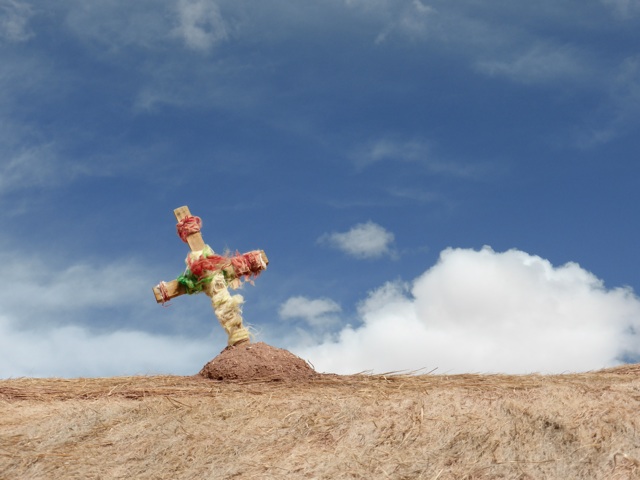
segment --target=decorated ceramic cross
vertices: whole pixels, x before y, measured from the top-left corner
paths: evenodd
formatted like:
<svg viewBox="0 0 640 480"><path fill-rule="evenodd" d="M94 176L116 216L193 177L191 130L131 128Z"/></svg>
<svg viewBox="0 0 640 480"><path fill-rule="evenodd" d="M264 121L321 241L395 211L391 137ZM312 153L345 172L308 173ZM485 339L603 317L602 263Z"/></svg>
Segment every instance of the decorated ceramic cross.
<svg viewBox="0 0 640 480"><path fill-rule="evenodd" d="M192 216L187 205L173 210L177 221L177 232L181 239L190 246L190 252L185 260L187 268L184 273L171 282L163 282L152 288L157 302L164 304L171 299L184 294L204 293L211 298L212 305L215 313L228 336L228 346L249 341L249 332L242 324L241 307L244 300L241 295L230 295L227 286L235 289L240 287L245 279L251 282L262 270L266 269L268 260L263 250L257 250L243 254L227 255L218 255L205 243L200 232L202 222L199 217Z"/></svg>

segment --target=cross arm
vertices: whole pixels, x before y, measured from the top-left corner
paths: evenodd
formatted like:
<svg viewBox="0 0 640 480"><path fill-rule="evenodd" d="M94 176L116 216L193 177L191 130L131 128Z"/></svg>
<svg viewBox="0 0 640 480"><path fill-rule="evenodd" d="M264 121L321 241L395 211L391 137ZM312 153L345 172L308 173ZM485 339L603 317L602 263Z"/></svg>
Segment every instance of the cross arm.
<svg viewBox="0 0 640 480"><path fill-rule="evenodd" d="M187 293L186 288L176 280L173 280L168 282L163 282L153 287L153 292L157 303L164 303L176 297L183 295ZM268 265L269 261L264 251L259 250L260 255L265 265ZM229 270L225 269L230 279L234 279L234 273L233 268Z"/></svg>
<svg viewBox="0 0 640 480"><path fill-rule="evenodd" d="M162 282L154 287L153 288L153 292L157 303L164 303L176 297L186 294L186 288L176 280L173 280L168 282Z"/></svg>

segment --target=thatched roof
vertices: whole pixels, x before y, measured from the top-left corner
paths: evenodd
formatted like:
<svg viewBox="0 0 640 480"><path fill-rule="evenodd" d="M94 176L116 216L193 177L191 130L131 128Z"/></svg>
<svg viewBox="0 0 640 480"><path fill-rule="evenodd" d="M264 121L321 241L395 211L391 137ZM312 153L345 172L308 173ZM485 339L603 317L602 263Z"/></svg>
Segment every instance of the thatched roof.
<svg viewBox="0 0 640 480"><path fill-rule="evenodd" d="M0 479L123 478L222 479L233 478L327 478L461 479L508 478L533 479L640 478L640 366L626 366L599 372L555 376L455 375L395 375L316 376L295 381L212 381L200 377L148 376L93 379L17 379L0 381Z"/></svg>

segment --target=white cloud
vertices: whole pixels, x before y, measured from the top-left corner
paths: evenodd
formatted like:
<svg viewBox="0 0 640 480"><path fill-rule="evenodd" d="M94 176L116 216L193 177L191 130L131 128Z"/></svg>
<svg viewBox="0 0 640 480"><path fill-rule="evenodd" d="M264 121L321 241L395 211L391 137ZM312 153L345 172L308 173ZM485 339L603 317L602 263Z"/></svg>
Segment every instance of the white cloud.
<svg viewBox="0 0 640 480"><path fill-rule="evenodd" d="M326 244L342 251L347 254L361 259L372 258L377 258L386 255L394 257L396 253L392 246L394 242L394 234L383 227L371 221L356 225L346 232L335 232L323 235L318 239L319 243Z"/></svg>
<svg viewBox="0 0 640 480"><path fill-rule="evenodd" d="M147 267L132 260L98 264L86 261L61 267L54 264L63 262L54 250L45 253L5 250L0 256L0 278L6 279L0 290L0 377L37 376L97 376L162 373L173 374L194 374L226 345L226 338L209 306L208 298L195 299L164 309L156 304L151 290L158 277ZM199 333L204 328L212 336L192 335L195 327ZM206 320L197 325L200 314Z"/></svg>
<svg viewBox="0 0 640 480"><path fill-rule="evenodd" d="M438 368L439 373L484 372L525 373L534 372L553 373L597 369L621 363L622 358L640 356L640 300L627 288L606 289L601 280L575 263L554 267L548 260L516 250L498 253L485 246L481 251L462 249L448 249L442 252L438 263L409 285L388 283L375 291L360 305L359 312L363 322L359 327L345 327L334 340L291 350L312 362L318 370L341 373L350 373L367 370L381 372Z"/></svg>
<svg viewBox="0 0 640 480"><path fill-rule="evenodd" d="M22 42L27 40L34 35L28 28L28 22L33 14L31 6L17 0L0 0L0 37L11 42Z"/></svg>
<svg viewBox="0 0 640 480"><path fill-rule="evenodd" d="M209 339L189 339L155 334L139 331L118 331L96 334L83 327L72 325L27 330L0 314L0 378L28 376L33 377L69 377L149 374L194 374L216 354Z"/></svg>
<svg viewBox="0 0 640 480"><path fill-rule="evenodd" d="M227 28L220 12L217 4L211 1L203 0L178 0L178 7L179 19L180 25L172 32L183 39L187 46L195 50L208 51L212 46L221 41L227 39L228 35Z"/></svg>
<svg viewBox="0 0 640 480"><path fill-rule="evenodd" d="M302 296L297 296L288 298L280 307L279 312L281 318L286 320L298 318L302 319L308 324L313 327L323 327L334 323L338 320L335 314L341 311L341 307L334 300L324 298L312 299Z"/></svg>

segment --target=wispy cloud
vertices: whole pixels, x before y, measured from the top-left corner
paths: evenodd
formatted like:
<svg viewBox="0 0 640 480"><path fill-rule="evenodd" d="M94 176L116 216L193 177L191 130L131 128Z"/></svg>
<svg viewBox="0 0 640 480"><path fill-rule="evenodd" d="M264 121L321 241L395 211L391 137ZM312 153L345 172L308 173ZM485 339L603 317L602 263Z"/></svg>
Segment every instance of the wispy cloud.
<svg viewBox="0 0 640 480"><path fill-rule="evenodd" d="M527 84L538 84L570 79L576 81L580 81L590 73L588 63L581 60L581 52L575 48L565 45L557 45L542 43L538 43L521 52L511 52L501 58L493 58L486 60L477 60L476 67L479 71L490 76L502 76L517 82Z"/></svg>
<svg viewBox="0 0 640 480"><path fill-rule="evenodd" d="M395 197L409 200L420 203L448 203L447 199L442 194L428 190L419 188L397 187L387 189L389 194Z"/></svg>
<svg viewBox="0 0 640 480"><path fill-rule="evenodd" d="M624 115L631 115L640 116L640 55L633 55L625 58L621 63L617 72L612 89L612 97L621 109L625 109Z"/></svg>
<svg viewBox="0 0 640 480"><path fill-rule="evenodd" d="M575 136L575 144L582 148L590 148L607 143L623 135L636 128L640 123L640 55L625 57L617 67L613 79L608 86L607 99L596 113L583 124L577 127L578 132Z"/></svg>
<svg viewBox="0 0 640 480"><path fill-rule="evenodd" d="M640 2L637 0L600 0L604 5L609 6L612 10L615 16L621 19L628 19L636 15L640 14Z"/></svg>
<svg viewBox="0 0 640 480"><path fill-rule="evenodd" d="M330 299L324 298L319 298L311 299L304 296L295 296L288 299L279 307L279 316L284 320L301 319L310 326L316 328L329 326L337 322L337 318L336 314L342 310L339 304Z"/></svg>
<svg viewBox="0 0 640 480"><path fill-rule="evenodd" d="M394 234L383 227L369 220L368 222L355 225L349 230L345 232L335 232L322 235L318 240L319 244L324 244L338 249L351 256L362 259L378 258L387 255L393 257L397 255L393 246L395 239Z"/></svg>
<svg viewBox="0 0 640 480"><path fill-rule="evenodd" d="M357 26L342 33L349 38L368 35L382 44L393 38L400 44L422 42L427 52L434 52L465 61L477 74L510 80L526 86L564 81L571 88L596 85L599 89L608 82L607 60L598 56L586 41L562 42L534 27L542 14L556 23L569 23L579 29L586 20L577 11L575 2L559 5L555 2L543 2L535 7L506 8L498 2L488 2L479 8L477 2L436 3L425 0L405 0L396 2L355 0L327 2L310 10L278 1L275 7L258 6L248 10L231 1L179 0L161 3L145 0L129 3L125 15L120 1L111 0L95 3L70 0L51 8L51 13L77 39L80 47L92 51L92 60L108 65L121 65L136 73L134 84L128 86L133 108L139 112L148 112L158 105L189 106L199 105L260 107L271 102L263 82L246 79L263 79L277 68L277 64L262 64L258 56L248 62L233 54L232 48L259 44L272 45L286 37L303 44L308 38L300 35L298 25L305 24L313 32L329 19L339 16L350 19L335 27ZM637 10L637 4L629 0L603 0L602 10L612 8L629 16ZM4 0L13 18L28 18L30 10L17 0ZM430 159L429 165L436 171L464 174L465 167L458 165L452 172L450 163ZM194 61L201 56L185 55L184 48L199 52L222 52L219 56L207 56L207 61ZM23 28L10 27L16 31L29 32L28 25ZM358 159L364 166L375 159ZM12 26L17 20L7 20Z"/></svg>
<svg viewBox="0 0 640 480"><path fill-rule="evenodd" d="M0 277L6 280L0 290L0 377L35 376L95 376L162 373L175 374L194 374L224 347L226 341L206 300L199 305L191 299L176 308L160 308L153 299L151 288L158 278L145 266L129 259L95 262L88 260L71 261L66 266L64 260L53 248L47 252L9 249L4 241L0 245ZM211 325L195 325L201 312ZM203 328L210 335L201 336ZM196 327L201 335L193 335Z"/></svg>
<svg viewBox="0 0 640 480"><path fill-rule="evenodd" d="M16 242L0 237L0 278L8 279L0 290L0 315L22 329L35 331L65 325L73 325L110 331L124 327L128 329L151 329L155 332L172 330L177 332L186 331L197 322L201 313L207 320L214 315L206 306L202 309L195 305L197 301L188 301L180 309L183 314L186 310L194 316L193 320L181 321L181 326L173 323L180 313L173 308L162 309L156 305L151 289L163 276L152 266L142 264L133 257L119 257L101 252L81 250L66 250L60 240L43 250L26 246L12 247Z"/></svg>
<svg viewBox="0 0 640 480"><path fill-rule="evenodd" d="M0 314L21 319L32 323L43 317L45 323L69 322L69 312L80 312L95 308L131 306L144 303L142 293L149 290L148 279L142 274L143 268L129 261L115 262L97 265L86 261L78 261L65 266L61 260L53 262L49 256L40 252L25 252L14 250L9 250L0 254L0 277L11 279L0 291Z"/></svg>
<svg viewBox="0 0 640 480"><path fill-rule="evenodd" d="M619 364L625 359L640 359L640 301L631 290L624 288L606 289L601 280L575 263L555 267L545 259L516 250L499 253L485 246L482 250L448 249L442 252L439 261L411 284L391 282L372 292L359 308L362 326L342 328L337 339L293 349L296 353L309 360L321 371L350 373L366 370L378 372L437 368L440 373L481 372L502 372L509 373L585 371Z"/></svg>
<svg viewBox="0 0 640 480"><path fill-rule="evenodd" d="M437 11L432 7L419 0L413 0L410 2L400 2L401 7L396 12L392 20L384 26L375 38L375 44L385 43L390 35L398 34L407 37L411 39L424 37L427 32L429 16L434 15Z"/></svg>
<svg viewBox="0 0 640 480"><path fill-rule="evenodd" d="M61 176L69 174L57 168L57 157L54 151L54 146L50 144L26 147L15 152L5 150L0 156L0 195L8 192L36 186L48 186L57 184Z"/></svg>
<svg viewBox="0 0 640 480"><path fill-rule="evenodd" d="M421 166L430 173L464 177L474 176L484 168L479 164L471 165L453 161L449 161L438 158L429 142L416 139L400 139L390 136L368 142L353 149L350 156L356 168L362 170L377 164L387 162L400 162L413 163Z"/></svg>
<svg viewBox="0 0 640 480"><path fill-rule="evenodd" d="M33 9L28 3L15 0L0 0L0 38L10 42L24 42L33 36L33 32L29 27L29 21L33 14Z"/></svg>
<svg viewBox="0 0 640 480"><path fill-rule="evenodd" d="M102 146L84 156L81 161L64 154L65 148L77 141L72 131L59 131L56 140L47 140L31 134L29 126L12 123L11 119L7 119L0 134L0 197L12 193L42 188L55 188L68 185L88 177L107 177L125 174L144 176L146 180L152 180L155 174L144 168L164 152L161 143L147 147L139 147L127 145L118 148L115 153L109 152L111 146ZM131 162L131 158L135 158L136 162Z"/></svg>
<svg viewBox="0 0 640 480"><path fill-rule="evenodd" d="M144 51L147 55L147 61L154 62L153 54L162 52L164 61L176 60L172 49L178 39L185 48L207 53L213 47L229 38L230 28L219 6L221 2L202 0L179 0L168 2L159 2L143 0L127 5L127 15L122 15L122 3L116 0L104 1L99 4L89 4L85 2L73 0L75 4L71 9L62 12L66 23L71 32L82 40L91 40L87 47L92 48L99 47L100 53L108 55L104 60L109 60L109 55L122 54L122 49L126 48ZM229 9L236 10L231 3Z"/></svg>
<svg viewBox="0 0 640 480"><path fill-rule="evenodd" d="M179 25L173 30L173 34L182 38L188 47L197 50L204 51L208 51L216 44L228 38L228 33L226 24L216 3L208 0L179 0L177 5L179 18Z"/></svg>
<svg viewBox="0 0 640 480"><path fill-rule="evenodd" d="M415 140L410 140L400 141L387 138L383 138L371 142L356 149L352 155L354 161L358 167L363 168L384 161L400 161L413 162L428 161L430 154L430 149L427 142Z"/></svg>
<svg viewBox="0 0 640 480"><path fill-rule="evenodd" d="M598 68L603 62L588 55L589 46L582 42L565 44L535 28L540 18L563 25L588 23L589 19L576 13L580 3L537 2L535 7L520 6L516 9L508 7L498 2L483 2L481 9L475 1L463 1L450 4L411 0L394 2L371 2L349 1L346 5L373 19L380 29L374 38L377 44L403 41L422 42L429 51L446 52L447 56L463 59L480 74L495 77L501 77L524 85L545 84L557 81L570 81L579 86L592 82L599 83L602 73ZM627 17L638 8L634 0L600 0L619 14Z"/></svg>

